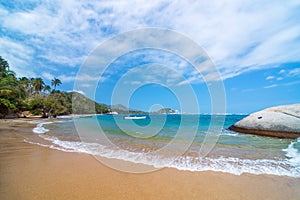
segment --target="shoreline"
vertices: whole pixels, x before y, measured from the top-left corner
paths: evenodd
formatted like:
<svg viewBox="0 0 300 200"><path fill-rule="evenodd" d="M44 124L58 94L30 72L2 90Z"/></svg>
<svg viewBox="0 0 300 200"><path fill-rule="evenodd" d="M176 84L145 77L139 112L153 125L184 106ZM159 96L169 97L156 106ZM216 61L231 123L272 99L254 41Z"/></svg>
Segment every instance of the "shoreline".
<svg viewBox="0 0 300 200"><path fill-rule="evenodd" d="M9 119L7 120L0 120L0 132L1 136L0 141L0 157L1 173L0 182L1 190L0 199L93 199L97 198L110 199L198 199L200 198L209 199L297 199L300 195L300 179L280 176L243 174L239 176L226 173L209 171L201 172L180 171L172 168L167 168L161 169L155 172L143 174L132 174L116 171L105 166L90 155L82 153L71 153L55 150L24 142L24 138L33 134L32 129L37 125L28 123L29 119Z"/></svg>

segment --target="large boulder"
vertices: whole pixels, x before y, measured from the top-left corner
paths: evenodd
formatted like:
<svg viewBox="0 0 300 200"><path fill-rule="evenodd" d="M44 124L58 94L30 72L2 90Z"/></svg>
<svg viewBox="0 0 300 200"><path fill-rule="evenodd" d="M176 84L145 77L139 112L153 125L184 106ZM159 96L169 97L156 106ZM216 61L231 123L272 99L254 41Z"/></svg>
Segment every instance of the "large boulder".
<svg viewBox="0 0 300 200"><path fill-rule="evenodd" d="M300 137L300 104L293 104L291 105L285 105L274 107L268 108L258 112L252 114L248 116L231 126L229 129L237 132L253 134L257 135L277 137L284 138L296 138Z"/></svg>

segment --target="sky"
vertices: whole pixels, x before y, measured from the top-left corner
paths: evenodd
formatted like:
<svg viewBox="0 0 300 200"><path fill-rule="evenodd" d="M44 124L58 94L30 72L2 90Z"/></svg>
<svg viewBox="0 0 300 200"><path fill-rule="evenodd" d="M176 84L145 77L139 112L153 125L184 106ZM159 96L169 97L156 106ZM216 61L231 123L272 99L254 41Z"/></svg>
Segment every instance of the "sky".
<svg viewBox="0 0 300 200"><path fill-rule="evenodd" d="M203 1L177 0L171 1L153 0L103 1L91 1L80 0L76 1L20 0L0 0L0 55L7 60L13 70L19 76L42 77L48 85L55 76L64 83L58 89L68 91L74 90L74 82L80 69L97 48L106 41L123 33L143 28L153 27L170 30L181 34L195 42L205 51L220 75L226 94L226 113L250 113L267 107L285 104L300 103L300 0L294 0L285 1L279 0L248 0L242 1L238 0L226 1L215 0ZM137 109L150 110L154 104L181 110L181 101L171 88L179 88L183 85L190 85L193 89L197 98L200 112L206 113L211 111L211 97L208 88L210 84L201 77L189 62L177 55L164 51L152 49L132 51L116 59L107 69L101 78L90 75L82 75L79 79L97 81L97 90L95 96L96 101L110 105L112 101L112 92L119 79L125 74L132 77L124 85L137 85L141 83L147 83L135 91L130 98L128 106ZM196 110L191 106L185 111L192 113ZM115 103L127 103L118 98ZM209 82L221 81L212 77ZM111 48L117 48L124 43L120 43ZM165 81L165 85L161 84L157 81ZM187 94L184 101L191 98ZM82 93L87 93L82 86ZM151 63L158 64L151 67ZM85 84L88 90L89 85Z"/></svg>

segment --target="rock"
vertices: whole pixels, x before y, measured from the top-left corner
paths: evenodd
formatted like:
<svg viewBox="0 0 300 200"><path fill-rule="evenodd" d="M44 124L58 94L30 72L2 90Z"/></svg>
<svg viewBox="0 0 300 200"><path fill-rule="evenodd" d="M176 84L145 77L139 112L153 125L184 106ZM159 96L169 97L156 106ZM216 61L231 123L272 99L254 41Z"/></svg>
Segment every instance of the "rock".
<svg viewBox="0 0 300 200"><path fill-rule="evenodd" d="M229 129L237 132L253 134L258 135L275 137L284 138L296 138L300 137L300 104L293 104L291 105L285 105L274 107L268 108L258 112L256 112L248 116L231 126Z"/></svg>

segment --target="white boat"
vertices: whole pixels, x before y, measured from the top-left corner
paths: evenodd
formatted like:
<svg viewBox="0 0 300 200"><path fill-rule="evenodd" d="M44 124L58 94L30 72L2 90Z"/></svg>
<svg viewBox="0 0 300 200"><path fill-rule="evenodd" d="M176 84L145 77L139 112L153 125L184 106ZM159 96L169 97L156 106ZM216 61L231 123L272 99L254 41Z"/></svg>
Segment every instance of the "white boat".
<svg viewBox="0 0 300 200"><path fill-rule="evenodd" d="M126 120L133 119L138 119L138 120L142 119L146 119L146 116L125 116L122 118Z"/></svg>

